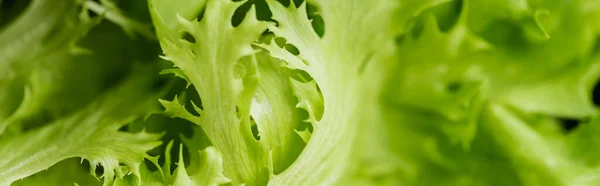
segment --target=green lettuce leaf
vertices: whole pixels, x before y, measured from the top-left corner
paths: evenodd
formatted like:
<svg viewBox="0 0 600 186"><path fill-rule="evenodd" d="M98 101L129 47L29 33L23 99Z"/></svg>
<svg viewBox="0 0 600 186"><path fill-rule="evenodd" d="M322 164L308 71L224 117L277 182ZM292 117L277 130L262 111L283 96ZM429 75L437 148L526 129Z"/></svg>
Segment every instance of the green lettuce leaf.
<svg viewBox="0 0 600 186"><path fill-rule="evenodd" d="M593 166L585 165L572 149L580 149L568 139L590 131L579 128L567 135L561 128L561 119L566 118L580 120L583 125L595 123L585 121L598 115L597 108L592 101L592 90L598 79L597 60L592 53L595 41L594 28L582 17L587 13L581 9L582 1L565 2L551 1L491 1L486 3L477 1L463 1L457 4L461 12L446 30L448 23L445 12L453 9L452 2L432 7L415 17L414 23L400 39L398 52L400 66L395 76L390 79L386 99L391 102L385 116L392 135L399 136L389 144L400 160L397 175L399 183L411 185L589 185L596 179L590 176L594 170ZM442 178L435 180L424 180L432 176ZM415 141L422 141L423 145L410 143ZM542 9L550 14L541 14Z"/></svg>
<svg viewBox="0 0 600 186"><path fill-rule="evenodd" d="M96 165L104 166L103 176L105 185L110 185L115 178L120 178L129 173L136 175L140 174L138 168L143 159L148 156L146 152L159 145L160 134L151 134L146 132L132 133L120 132L119 128L128 123L151 112L156 109L159 93L152 93L152 78L148 78L141 72L113 90L105 94L102 98L76 113L35 130L29 131L21 135L4 140L0 142L0 153L4 159L0 165L0 184L8 184L42 170L46 169L62 160L74 157L79 157L89 160L91 168L91 173L95 173ZM140 95L139 92L145 92L145 95Z"/></svg>
<svg viewBox="0 0 600 186"><path fill-rule="evenodd" d="M238 60L255 52L250 43L256 40L266 28L267 23L256 20L254 9L250 9L242 23L234 28L230 20L235 10L242 4L224 0L212 0L198 6L206 6L202 19L198 20L194 17L177 17L177 19L169 19L174 15L164 15L172 11L156 8L160 1L150 1L150 8L157 30L157 34L167 60L171 61L183 72L196 89L202 101L202 109L196 109L200 116L191 115L177 102L161 101L167 112L177 113L173 116L190 120L203 128L212 144L219 149L223 156L225 175L231 179L234 184L245 184L254 185L264 183L268 179L267 160L267 152L264 145L253 138L251 130L250 107L253 93L257 87L256 63L247 64L238 64ZM245 69L240 72L234 71L238 65L245 65ZM202 9L197 7L188 7L192 9Z"/></svg>
<svg viewBox="0 0 600 186"><path fill-rule="evenodd" d="M0 135L4 132L9 123L30 114L33 110L37 109L39 100L34 100L38 97L44 96L32 93L32 88L26 89L24 85L32 70L36 68L45 59L50 61L58 56L64 55L64 53L82 52L81 49L75 46L75 42L80 38L85 35L90 28L98 22L88 17L87 11L83 10L75 3L68 1L62 1L58 3L45 0L33 0L30 4L18 18L10 23L0 34L0 75L0 102L3 105L0 110Z"/></svg>
<svg viewBox="0 0 600 186"><path fill-rule="evenodd" d="M316 118L318 110L305 102L301 102L309 113L314 130L305 148L297 160L287 169L282 173L274 176L270 181L269 185L292 185L298 183L310 185L317 184L334 184L344 179L340 177L347 173L353 162L351 153L361 125L365 124L378 125L363 117L362 110L377 109L376 99L379 91L375 85L383 78L382 71L388 67L390 57L394 49L394 31L391 23L395 5L392 1L354 1L350 2L332 1L314 1L315 5L320 11L325 23L324 34L322 38L314 31L311 22L308 18L305 3L297 7L293 4L287 7L275 1L267 1L275 19L279 25L268 27L276 36L285 38L287 42L298 49L300 54L296 55L276 45L274 41L269 44L259 44L274 56L287 62L287 67L305 71L312 77L318 86L323 97L323 109L322 118ZM314 100L314 91L296 91L299 100ZM346 30L353 29L352 33Z"/></svg>
<svg viewBox="0 0 600 186"><path fill-rule="evenodd" d="M81 185L100 186L101 184L99 181L89 174L88 167L84 166L79 159L75 158L71 158L62 161L54 165L47 170L42 171L35 174L22 180L16 181L11 185L18 186L41 186L48 185L52 186L69 185Z"/></svg>
<svg viewBox="0 0 600 186"><path fill-rule="evenodd" d="M600 4L595 0L201 0L24 0L20 2L0 0L0 185L171 185L175 186L224 185L361 185L462 186L467 185L594 186L600 183L598 149L600 54L600 23Z"/></svg>

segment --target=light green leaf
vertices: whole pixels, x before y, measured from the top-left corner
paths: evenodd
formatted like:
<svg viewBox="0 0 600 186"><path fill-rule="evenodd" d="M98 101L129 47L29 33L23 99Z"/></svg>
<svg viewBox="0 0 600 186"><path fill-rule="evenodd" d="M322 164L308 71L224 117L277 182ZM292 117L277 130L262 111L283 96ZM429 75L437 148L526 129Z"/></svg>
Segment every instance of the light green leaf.
<svg viewBox="0 0 600 186"><path fill-rule="evenodd" d="M212 143L223 155L225 175L232 179L232 184L244 184L253 185L262 184L267 181L266 156L266 147L254 139L250 130L250 107L252 96L257 84L255 67L250 64L246 66L243 74L236 73L236 67L240 58L256 53L251 45L267 27L268 23L258 21L255 16L254 7L249 10L241 24L235 27L231 23L231 18L242 2L232 2L228 0L211 0L203 4L196 4L188 10L205 9L203 19L190 21L180 16L176 19L170 19L173 15L168 15L178 11L156 7L164 2L160 0L152 0L150 4L150 9L161 46L168 60L174 63L189 79L196 89L202 100L203 112L200 120L194 123L202 127Z"/></svg>
<svg viewBox="0 0 600 186"><path fill-rule="evenodd" d="M298 99L298 103L295 107L301 108L308 111L309 115L308 122L316 125L321 118L323 114L324 104L323 99L317 89L317 84L313 81L308 82L304 83L291 79L292 88L294 93ZM319 127L318 125L314 127Z"/></svg>
<svg viewBox="0 0 600 186"><path fill-rule="evenodd" d="M231 181L223 175L223 168L222 159L220 154L215 148L211 146L201 151L198 151L199 155L199 159L197 159L202 167L195 172L188 176L185 166L183 162L183 158L181 148L179 155L180 156L178 166L174 173L174 179L170 185L193 186L198 186L202 185L211 186L216 186L229 183Z"/></svg>
<svg viewBox="0 0 600 186"><path fill-rule="evenodd" d="M594 104L590 100L593 88L600 75L600 64L597 60L591 63L586 63L567 69L561 74L533 84L526 84L517 86L507 91L503 98L508 103L526 113L540 113L558 117L573 118L585 118L596 114L598 110Z"/></svg>
<svg viewBox="0 0 600 186"><path fill-rule="evenodd" d="M54 165L48 169L41 172L35 174L22 180L17 181L12 184L14 186L59 186L79 184L80 185L100 186L101 182L91 176L86 168L79 159L75 158L71 158L62 161Z"/></svg>
<svg viewBox="0 0 600 186"><path fill-rule="evenodd" d="M195 123L199 123L201 121L199 116L197 116L193 115L186 110L183 105L180 104L178 100L177 96L172 100L174 101L159 100L162 105L166 108L165 113L166 114L172 117L176 117L188 120ZM197 111L203 111L198 108L199 107L193 106L197 109L198 107Z"/></svg>
<svg viewBox="0 0 600 186"><path fill-rule="evenodd" d="M272 160L274 174L278 174L287 168L297 157L300 153L304 145L299 137L295 134L294 130L301 123L300 113L295 109L296 99L292 93L292 89L287 79L289 74L285 69L280 66L281 61L271 57L263 51L253 56L244 60L256 60L258 65L259 77L259 82L255 94L253 95L250 114L256 123L260 139L259 141L266 145Z"/></svg>
<svg viewBox="0 0 600 186"><path fill-rule="evenodd" d="M45 0L33 0L23 12L0 32L0 104L0 135L4 132L10 123L28 116L40 109L39 101L49 93L45 87L34 87L30 85L27 89L35 93L28 95L28 100L22 100L23 91L29 75L40 66L44 59L52 61L72 52L77 47L75 43L85 36L90 29L98 23L99 19L90 19L87 14L79 14L88 10L80 10L74 1L66 1L56 2Z"/></svg>
<svg viewBox="0 0 600 186"><path fill-rule="evenodd" d="M0 154L4 160L0 165L0 184L9 184L19 179L26 177L49 167L64 159L75 157L89 159L93 173L97 165L102 165L104 169L104 185L110 185L115 177L120 178L129 172L135 175L140 175L138 168L143 159L148 156L145 152L159 145L160 134L152 134L144 132L135 133L118 132L120 127L149 112L156 107L156 99L159 95L155 93L149 93L148 89L153 80L145 77L143 73L138 76L134 77L114 90L104 95L102 99L90 105L84 109L70 116L57 120L46 126L0 142ZM140 91L145 93L140 95Z"/></svg>
<svg viewBox="0 0 600 186"><path fill-rule="evenodd" d="M531 128L513 113L499 105L492 103L486 107L488 120L486 120L484 126L488 130L508 154L513 165L522 182L527 185L568 185L574 173L579 170L572 168L570 160L566 159L564 145L559 141L552 139L552 136L543 136Z"/></svg>
<svg viewBox="0 0 600 186"><path fill-rule="evenodd" d="M346 172L352 162L350 154L361 124L368 124L378 125L362 120L360 112L364 109L376 109L376 104L368 104L378 96L378 89L368 89L368 84L377 84L384 75L380 71L388 68L386 61L391 56L394 49L394 31L391 24L393 12L396 5L390 1L313 1L321 14L325 23L324 35L321 39L313 30L311 23L307 16L305 3L299 6L291 5L287 8L278 2L271 0L267 3L279 25L268 27L276 36L285 38L288 43L296 47L300 53L296 56L287 54L273 42L269 45L261 45L274 56L288 63L288 67L295 68L306 71L314 80L322 92L324 105L322 118L314 123L315 129L302 154L287 170L271 179L269 185L296 185L300 183L309 185L320 184L336 184ZM298 95L300 101L313 99L307 95ZM318 108L311 108L313 112L317 112ZM318 114L309 112L309 115L315 116ZM310 103L304 102L306 108Z"/></svg>

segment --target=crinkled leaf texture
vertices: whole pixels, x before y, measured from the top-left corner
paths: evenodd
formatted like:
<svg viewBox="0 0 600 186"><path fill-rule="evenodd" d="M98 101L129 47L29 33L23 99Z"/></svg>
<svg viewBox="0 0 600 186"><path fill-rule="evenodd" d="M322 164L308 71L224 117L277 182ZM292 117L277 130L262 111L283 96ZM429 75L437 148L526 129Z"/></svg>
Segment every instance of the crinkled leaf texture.
<svg viewBox="0 0 600 186"><path fill-rule="evenodd" d="M98 100L82 110L67 117L59 119L43 127L0 142L0 155L3 160L0 164L0 185L6 185L40 171L46 169L62 160L74 157L80 157L88 160L93 174L98 164L104 168L103 176L105 185L111 185L115 177L119 179L127 174L140 175L138 167L144 158L148 156L146 152L160 144L159 139L161 135L144 132L134 133L120 132L119 128L128 123L153 111L156 107L159 93L152 93L151 86L154 78L146 78L147 73L141 73L130 78L126 82L104 95Z"/></svg>
<svg viewBox="0 0 600 186"><path fill-rule="evenodd" d="M600 76L600 57L598 47L600 4L592 0L312 0L287 6L275 0L236 1L226 0L149 0L149 7L157 38L166 59L175 66L162 71L184 79L188 88L193 88L199 94L191 103L185 93L157 102L161 91L146 89L154 76L142 73L85 107L33 130L14 131L10 128L37 112L58 94L71 91L58 89L66 85L49 83L55 70L42 65L37 60L72 62L73 43L96 22L84 16L72 17L80 12L77 4L64 1L32 0L32 8L0 35L0 73L0 113L0 129L9 128L0 138L0 184L34 185L47 178L49 184L66 180L84 184L90 180L68 180L56 170L78 170L73 156L90 160L93 173L97 163L104 167L104 185L364 185L462 185L594 186L600 183L598 149L598 106L591 101L591 93ZM184 119L196 125L191 139L181 134L178 158L171 157L174 142L166 144L163 165L145 153L165 141L160 134L122 132L119 128L137 118L152 112L160 102L167 116ZM126 17L110 1L84 1L83 5L122 27L127 33L138 32L147 37L152 37L146 26ZM564 118L581 122L576 129L562 129ZM32 31L27 30L31 20L46 20ZM57 169L32 175L55 164ZM265 15L272 16L268 21L257 20ZM56 12L43 7L56 7ZM178 159L174 169L172 159ZM31 175L29 179L13 182ZM65 63L46 63L66 66Z"/></svg>
<svg viewBox="0 0 600 186"><path fill-rule="evenodd" d="M301 120L295 108L296 98L292 95L286 71L280 67L280 62L262 53L257 54L252 45L266 29L269 23L256 20L254 8L251 8L240 25L233 27L231 21L234 11L243 4L224 0L211 0L188 7L178 7L180 12L160 6L166 1L157 0L151 2L151 10L157 29L158 36L165 55L179 70L174 71L194 85L202 100L202 109L194 107L199 116L191 114L175 99L171 101L160 100L168 114L173 116L186 119L202 127L211 142L222 154L225 174L234 184L261 185L266 183L269 176L275 172L279 173L291 164L302 148L304 143L294 130ZM196 15L190 13L203 8L205 9L202 19L194 21ZM256 127L257 134L253 134L250 129ZM172 14L179 12L178 17ZM190 38L184 38L189 34Z"/></svg>
<svg viewBox="0 0 600 186"><path fill-rule="evenodd" d="M298 106L307 110L310 114L309 121L313 124L314 130L304 150L296 161L282 173L274 176L270 181L269 185L320 184L335 184L343 180L342 176L350 174L361 166L356 166L364 157L354 152L355 140L360 139L362 125L380 125L380 122L371 120L363 111L377 111L377 96L380 90L380 82L386 73L394 47L393 43L394 39L391 23L393 10L396 5L393 1L377 1L314 1L325 22L325 34L321 39L313 29L307 15L306 4L285 6L275 1L267 1L278 26L273 25L268 28L277 36L282 37L298 49L299 54L295 55L276 45L274 41L269 44L259 44L273 56L286 61L288 68L303 70L313 78L314 82L305 84L294 82L295 93L300 102ZM315 82L323 94L320 99L315 92ZM322 112L319 105L325 105Z"/></svg>
<svg viewBox="0 0 600 186"><path fill-rule="evenodd" d="M115 186L140 185L140 186L153 185L193 186L203 185L212 186L216 186L230 183L231 180L223 175L222 155L212 146L201 150L191 150L193 163L188 166L196 168L189 171L183 161L183 143L179 149L179 161L177 162L177 166L172 174L170 173L171 167L171 151L173 144L172 140L165 148L165 161L163 167L158 167L158 157L147 158L153 164L151 165L160 168L156 171L150 171L148 164L140 164L140 174L137 178L135 175L127 175L124 179L116 181ZM199 140L197 139L187 139L190 140ZM137 180L141 177L141 181Z"/></svg>
<svg viewBox="0 0 600 186"><path fill-rule="evenodd" d="M237 27L233 27L230 20L234 12L242 3L225 0L212 0L196 6L206 6L202 20L192 20L196 17L184 17L180 15L174 19L169 19L172 15L167 15L170 11L158 6L162 0L150 1L153 20L156 25L158 37L167 59L171 61L186 75L201 96L203 109L196 109L200 116L195 116L189 113L178 103L162 101L168 112L174 113L173 117L180 117L189 120L202 127L210 140L223 154L225 174L232 179L234 184L246 183L252 186L267 181L267 161L265 147L253 138L251 131L251 124L249 110L252 94L256 87L256 64L249 64L241 74L235 72L237 61L253 53L251 45L266 28L267 23L256 20L253 9L247 13L246 19ZM193 36L193 40L183 40L184 33ZM198 7L187 7L193 9Z"/></svg>
<svg viewBox="0 0 600 186"><path fill-rule="evenodd" d="M69 1L54 2L47 0L33 0L24 12L0 32L0 104L0 135L4 132L8 124L27 116L39 109L40 101L46 92L32 93L32 89L43 89L47 87L38 87L37 81L32 83L34 87L28 87L23 94L24 84L28 79L33 72L45 61L54 61L67 53L76 53L85 51L75 46L75 42L86 34L88 30L98 22L88 17L86 11L80 9L76 3ZM80 14L80 12L86 12L86 14Z"/></svg>
<svg viewBox="0 0 600 186"><path fill-rule="evenodd" d="M593 48L598 32L591 22L583 18L588 12L581 9L585 1L509 1L491 0L450 2L431 7L417 15L399 42L398 56L400 65L396 75L389 80L387 99L390 103L385 115L390 121L390 131L398 137L391 144L391 148L400 159L397 176L400 183L411 185L595 185L597 165L580 155L594 151L581 152L581 144L575 144L595 129L598 111L591 99L592 90L599 77L597 50ZM582 123L576 130L565 132L561 127L563 118L578 120ZM449 12L456 11L455 7L460 7L455 20L444 30ZM593 138L588 138L589 143L595 143ZM433 176L441 179L428 180Z"/></svg>
<svg viewBox="0 0 600 186"><path fill-rule="evenodd" d="M48 112L51 117L59 117L88 103L90 98L98 95L104 88L102 84L107 78L103 76L120 68L127 68L133 55L123 56L118 54L119 48L126 48L129 53L133 53L138 49L130 50L131 43L116 30L104 31L108 33L98 34L98 30L90 36L86 35L105 18L115 22L125 30L131 30L140 33L146 33L147 37L153 37L150 28L139 26L142 24L125 17L118 13L117 7L104 8L112 4L108 1L102 1L102 5L92 1L67 0L58 2L48 0L33 0L28 4L24 1L27 6L23 11L6 25L0 33L0 90L0 135L8 130L12 133L19 133L25 120L35 120L40 113ZM115 47L107 54L105 47L119 42L120 47ZM105 21L102 29L110 28ZM99 14L102 16L90 17L90 14ZM125 60L127 64L114 65Z"/></svg>
<svg viewBox="0 0 600 186"><path fill-rule="evenodd" d="M211 146L197 152L193 155L194 159L197 163L195 166L201 167L190 174L186 169L183 160L182 151L180 146L179 160L178 166L172 176L171 180L169 181L170 185L194 186L199 185L216 186L228 183L231 181L223 175L223 171L222 156L214 147Z"/></svg>
<svg viewBox="0 0 600 186"><path fill-rule="evenodd" d="M47 170L42 171L37 173L22 180L19 180L10 184L13 186L51 186L70 185L74 185L99 186L103 184L92 176L89 175L89 171L86 166L82 164L79 158L71 158L62 161L54 165Z"/></svg>

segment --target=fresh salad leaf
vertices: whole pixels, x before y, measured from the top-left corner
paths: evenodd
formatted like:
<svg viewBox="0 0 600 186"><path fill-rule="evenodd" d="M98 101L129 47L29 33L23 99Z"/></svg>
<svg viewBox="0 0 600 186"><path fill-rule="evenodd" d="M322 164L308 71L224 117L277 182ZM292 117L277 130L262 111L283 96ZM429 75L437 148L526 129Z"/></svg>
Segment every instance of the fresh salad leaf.
<svg viewBox="0 0 600 186"><path fill-rule="evenodd" d="M467 185L594 186L599 184L598 134L600 95L600 39L600 3L593 0L234 0L0 0L0 185L61 185L170 186L358 185L463 186Z"/></svg>

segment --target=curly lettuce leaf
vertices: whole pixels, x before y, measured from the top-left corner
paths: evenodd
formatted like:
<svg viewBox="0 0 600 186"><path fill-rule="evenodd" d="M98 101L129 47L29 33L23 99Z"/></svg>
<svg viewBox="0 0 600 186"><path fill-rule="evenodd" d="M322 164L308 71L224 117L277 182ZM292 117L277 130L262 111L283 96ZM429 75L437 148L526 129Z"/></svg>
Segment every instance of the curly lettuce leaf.
<svg viewBox="0 0 600 186"><path fill-rule="evenodd" d="M264 142L269 152L269 157L272 170L270 170L273 174L277 174L285 170L291 164L292 164L300 153L304 146L302 138L296 134L295 130L300 127L302 116L295 108L297 101L292 92L292 87L287 78L292 74L280 66L280 61L269 56L266 53L262 52L244 60L256 60L259 73L259 83L255 93L252 99L251 109L250 113L256 124L259 140Z"/></svg>
<svg viewBox="0 0 600 186"><path fill-rule="evenodd" d="M449 29L443 29L448 23L444 15L438 13L453 7L442 4L424 11L414 19L415 23L399 41L398 59L401 67L389 81L387 99L392 101L386 115L391 134L397 136L390 146L399 157L398 182L411 185L593 185L595 167L584 164L574 151L579 145L567 143L568 139L590 131L578 129L567 134L561 129L560 117L581 120L583 126L594 122L585 122L586 118L595 117L598 112L592 100L591 92L598 79L597 59L592 54L595 39L593 24L581 17L590 12L581 11L582 1L565 2L561 1L491 1L487 3L476 1L463 1L458 4L461 12ZM424 180L433 175L441 177L445 181ZM411 144L410 141L423 141L424 145ZM538 10L550 11L548 15L541 15Z"/></svg>
<svg viewBox="0 0 600 186"><path fill-rule="evenodd" d="M155 35L152 31L151 25L140 22L131 18L127 16L110 0L100 0L100 4L93 1L84 1L84 6L90 10L100 15L104 18L120 26L127 35L134 39L138 34L144 37L144 38L152 40L155 39Z"/></svg>
<svg viewBox="0 0 600 186"><path fill-rule="evenodd" d="M222 156L214 146L210 146L200 150L190 148L190 152L193 152L191 161L193 162L187 169L184 162L183 153L183 143L179 146L177 166L171 174L171 163L172 159L171 154L171 150L173 146L173 140L167 144L165 151L165 161L163 166L159 168L158 161L158 157L150 158L146 159L159 169L155 171L150 171L148 164L140 164L140 175L129 175L115 183L116 186L125 185L174 185L189 186L206 185L215 186L230 183L231 180L223 175L223 171ZM142 180L140 182L136 181L138 177ZM193 138L197 140L198 138Z"/></svg>
<svg viewBox="0 0 600 186"><path fill-rule="evenodd" d="M12 183L11 185L16 186L50 186L73 185L83 185L98 186L102 185L99 181L89 174L88 168L79 159L75 158L71 158L62 161L54 165L48 169L37 173L22 180L17 181Z"/></svg>
<svg viewBox="0 0 600 186"><path fill-rule="evenodd" d="M80 10L80 6L73 2L69 1L63 1L56 3L51 1L41 0L35 0L30 2L29 6L13 21L0 33L0 77L0 102L3 106L0 109L0 126L0 135L4 132L9 123L16 118L29 114L30 110L35 110L37 106L36 100L32 100L39 95L31 95L31 88L24 93L24 86L31 71L46 58L50 61L57 56L82 50L75 46L75 42L87 33L97 22L88 17L86 10ZM21 104L21 99L29 99L25 100ZM51 12L49 7L53 7Z"/></svg>
<svg viewBox="0 0 600 186"><path fill-rule="evenodd" d="M192 174L188 176L183 159L182 153L181 151L182 147L180 147L179 160L178 166L174 172L173 179L170 184L171 185L194 186L199 185L216 186L228 183L230 180L223 175L222 158L218 151L212 146L198 152L198 159L195 160L200 161L198 165L202 167Z"/></svg>
<svg viewBox="0 0 600 186"><path fill-rule="evenodd" d="M325 23L324 34L322 38L315 32L307 15L306 4L285 6L275 1L267 1L275 19L279 25L268 27L276 36L285 38L287 42L297 48L299 52L297 55L279 47L273 41L269 44L258 44L274 56L287 62L287 67L305 71L312 77L318 86L323 96L323 114L321 120L311 119L314 130L305 148L298 159L287 169L282 173L274 176L270 181L269 185L318 184L334 184L340 180L352 163L351 156L355 138L360 135L358 131L362 123L377 125L362 117L361 110L377 109L376 98L379 92L377 88L369 89L371 83L377 84L383 75L380 70L385 69L394 48L394 37L391 22L395 4L390 1L354 1L350 2L332 1L314 1L315 6L319 9ZM299 100L310 100L315 96L310 94L298 95ZM307 109L312 118L317 115L317 109ZM309 107L309 103L302 107ZM352 28L352 32L347 31Z"/></svg>
<svg viewBox="0 0 600 186"><path fill-rule="evenodd" d="M104 16L90 17L93 11L87 8L91 1L62 1L58 3L47 1L36 0L31 2L20 16L8 25L0 34L7 44L0 50L3 54L1 73L8 76L0 78L0 101L3 105L0 110L0 135L9 127L10 133L19 133L33 123L42 123L62 116L82 107L108 87L109 82L123 76L115 76L131 66L131 61L140 59L142 52L148 52L150 47L132 47L145 41L139 41L133 42L106 21L100 22ZM103 15L116 11L114 7L110 10L95 13ZM128 51L126 55L122 55L117 52L123 50ZM55 10L49 11L48 7L55 7ZM21 34L24 32L33 32L30 34ZM118 47L110 46L119 43ZM106 78L107 74L114 78ZM94 6L103 8L96 3ZM119 25L124 28L129 25ZM29 49L23 53L24 48Z"/></svg>
<svg viewBox="0 0 600 186"><path fill-rule="evenodd" d="M145 115L157 108L156 100L160 95L160 91L154 93L152 89L153 78L148 78L146 73L139 73L132 77L120 86L105 94L102 98L76 113L58 120L38 129L30 131L18 136L6 139L0 142L0 153L4 160L0 165L1 184L8 184L48 168L62 160L74 157L80 157L88 160L92 168L90 173L94 173L97 165L103 165L104 185L110 185L115 178L120 178L129 173L136 175L140 174L138 168L143 159L148 156L146 152L160 144L160 134L151 134L143 131L138 133L119 132L119 128L135 119Z"/></svg>
<svg viewBox="0 0 600 186"><path fill-rule="evenodd" d="M140 18L148 8L142 1L63 1L33 0L22 15L0 12L0 122L0 185L102 184L83 172L73 157L89 159L93 175L102 166L105 185L465 185L594 186L600 181L597 145L598 106L591 99L600 74L598 47L600 4L592 0L383 0L357 1L323 0L292 1L280 0L231 1L227 0L152 0L148 2L158 41L130 42L118 29L133 38L137 34L152 40L154 35ZM110 88L130 66L131 59L154 60L158 55L148 51L159 48L174 67L161 71L184 79L187 84L168 88L169 95L162 97L163 90L149 89L158 74L133 70L136 76L117 88ZM155 118L159 102L164 108L164 115L183 119ZM67 172L82 179L69 179ZM122 12L116 5L130 8ZM573 122L580 122L576 129L572 129ZM152 133L166 130L165 135ZM136 119L146 115L144 122Z"/></svg>
<svg viewBox="0 0 600 186"><path fill-rule="evenodd" d="M170 61L185 74L196 89L202 101L202 109L196 109L200 116L195 116L187 112L173 102L161 101L167 110L179 113L174 116L190 120L203 128L211 142L223 154L225 174L236 184L243 184L256 185L266 182L268 175L267 164L267 153L263 144L253 138L251 130L250 107L253 93L257 86L256 63L250 63L241 71L236 71L236 66L246 64L238 64L238 60L255 52L251 45L266 28L267 23L256 20L254 11L252 7L240 25L234 27L231 22L231 18L236 10L242 3L223 0L212 0L196 6L206 6L202 19L198 20L194 17L184 17L180 16L175 19L169 19L174 11L156 6L162 3L158 0L150 2L152 16L157 29L158 37L166 57ZM201 9L198 7L185 7L191 9Z"/></svg>

